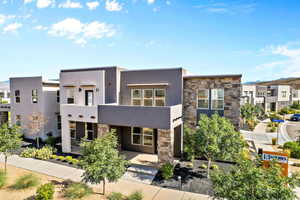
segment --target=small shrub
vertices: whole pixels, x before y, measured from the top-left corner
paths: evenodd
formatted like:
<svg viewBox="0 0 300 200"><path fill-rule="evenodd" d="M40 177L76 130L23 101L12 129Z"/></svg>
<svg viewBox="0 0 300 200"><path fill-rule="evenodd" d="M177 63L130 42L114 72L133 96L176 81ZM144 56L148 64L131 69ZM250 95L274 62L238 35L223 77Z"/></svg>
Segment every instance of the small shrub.
<svg viewBox="0 0 300 200"><path fill-rule="evenodd" d="M37 150L36 153L35 158L42 160L49 160L53 154L54 153L54 149L50 146L45 146L42 148Z"/></svg>
<svg viewBox="0 0 300 200"><path fill-rule="evenodd" d="M284 142L283 149L288 149L292 150L292 149L297 147L298 145L298 143L296 142L286 142L285 144Z"/></svg>
<svg viewBox="0 0 300 200"><path fill-rule="evenodd" d="M66 156L65 159L68 163L72 163L73 158L71 157L73 156Z"/></svg>
<svg viewBox="0 0 300 200"><path fill-rule="evenodd" d="M293 163L293 166L298 167L300 167L300 163Z"/></svg>
<svg viewBox="0 0 300 200"><path fill-rule="evenodd" d="M48 136L48 138L44 141L47 145L54 146L55 146L57 142L57 138L56 138L52 136Z"/></svg>
<svg viewBox="0 0 300 200"><path fill-rule="evenodd" d="M160 170L161 170L163 178L167 180L172 178L174 174L174 166L170 163L167 163L163 164Z"/></svg>
<svg viewBox="0 0 300 200"><path fill-rule="evenodd" d="M51 200L53 199L54 191L54 185L52 183L48 183L48 184L41 185L37 190L35 200Z"/></svg>
<svg viewBox="0 0 300 200"><path fill-rule="evenodd" d="M51 159L55 159L54 160L58 159L58 156L56 155L51 155Z"/></svg>
<svg viewBox="0 0 300 200"><path fill-rule="evenodd" d="M217 165L213 165L209 168L213 170L218 170L219 168L219 166Z"/></svg>
<svg viewBox="0 0 300 200"><path fill-rule="evenodd" d="M64 196L70 199L79 199L87 196L93 193L92 189L85 184L83 183L71 183L71 184L67 186L67 187L64 191Z"/></svg>
<svg viewBox="0 0 300 200"><path fill-rule="evenodd" d="M71 161L72 164L74 165L78 165L79 164L79 160L78 159L74 159L74 157Z"/></svg>
<svg viewBox="0 0 300 200"><path fill-rule="evenodd" d="M2 170L0 170L0 188L1 188L6 184L7 178L6 173Z"/></svg>
<svg viewBox="0 0 300 200"><path fill-rule="evenodd" d="M121 193L117 192L112 192L112 194L111 192L107 198L109 200L122 200L123 199L123 195Z"/></svg>
<svg viewBox="0 0 300 200"><path fill-rule="evenodd" d="M59 160L63 162L67 159L63 156L58 156L58 160Z"/></svg>
<svg viewBox="0 0 300 200"><path fill-rule="evenodd" d="M39 178L32 174L28 174L23 176L22 176L17 179L15 183L12 187L14 189L18 189L16 190L22 189L26 189L28 188L37 186L39 183Z"/></svg>
<svg viewBox="0 0 300 200"><path fill-rule="evenodd" d="M283 119L283 117L282 116L275 113L271 113L270 112L269 117L271 120L276 119L284 120Z"/></svg>
<svg viewBox="0 0 300 200"><path fill-rule="evenodd" d="M35 158L37 149L35 148L28 148L24 149L21 153L20 156L26 158Z"/></svg>
<svg viewBox="0 0 300 200"><path fill-rule="evenodd" d="M272 145L276 145L277 143L277 138L272 138Z"/></svg>
<svg viewBox="0 0 300 200"><path fill-rule="evenodd" d="M127 197L127 200L142 200L143 199L143 195L142 192L138 191L135 192L131 194Z"/></svg>
<svg viewBox="0 0 300 200"><path fill-rule="evenodd" d="M193 168L194 165L193 162L189 162L188 164L187 162L187 167L192 168Z"/></svg>
<svg viewBox="0 0 300 200"><path fill-rule="evenodd" d="M207 165L205 164L203 164L199 167L202 169L207 169Z"/></svg>

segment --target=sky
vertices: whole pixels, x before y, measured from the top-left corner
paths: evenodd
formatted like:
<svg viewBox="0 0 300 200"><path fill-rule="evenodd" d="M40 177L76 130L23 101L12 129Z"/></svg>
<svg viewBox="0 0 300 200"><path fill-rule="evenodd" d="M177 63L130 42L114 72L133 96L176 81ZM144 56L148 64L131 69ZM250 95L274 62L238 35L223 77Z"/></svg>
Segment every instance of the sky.
<svg viewBox="0 0 300 200"><path fill-rule="evenodd" d="M0 0L0 80L7 80L11 77L24 76L43 76L49 79L58 78L60 69L108 66L117 66L133 69L182 67L194 74L204 75L225 74L243 74L243 81L269 80L286 77L300 77L300 0L147 0Z"/></svg>

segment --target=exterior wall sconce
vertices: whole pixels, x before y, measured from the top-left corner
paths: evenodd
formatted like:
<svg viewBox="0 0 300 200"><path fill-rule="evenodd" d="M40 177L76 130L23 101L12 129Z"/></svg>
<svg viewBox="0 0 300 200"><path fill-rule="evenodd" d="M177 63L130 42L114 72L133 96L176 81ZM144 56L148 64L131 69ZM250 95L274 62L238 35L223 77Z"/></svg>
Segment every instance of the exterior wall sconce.
<svg viewBox="0 0 300 200"><path fill-rule="evenodd" d="M79 92L83 91L82 90L82 88L79 88Z"/></svg>

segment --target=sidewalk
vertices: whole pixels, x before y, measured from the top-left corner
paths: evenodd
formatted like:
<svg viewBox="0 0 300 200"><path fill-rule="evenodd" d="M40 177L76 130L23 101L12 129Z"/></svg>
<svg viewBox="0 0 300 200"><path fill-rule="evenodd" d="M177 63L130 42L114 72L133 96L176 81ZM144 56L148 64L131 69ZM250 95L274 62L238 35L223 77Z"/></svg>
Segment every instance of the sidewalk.
<svg viewBox="0 0 300 200"><path fill-rule="evenodd" d="M206 200L210 198L205 195L198 194L168 189L150 185L140 183L127 180L125 178L121 178L117 183L111 183L107 184L107 193L114 192L120 192L127 195L135 191L142 191L144 195L144 200L166 200L170 199L175 200ZM69 179L73 181L80 181L83 170L73 168L49 162L35 159L27 158L22 158L18 156L14 155L8 158L8 164L16 167L25 169L40 173L59 178L64 179ZM0 162L4 162L4 158L1 154L0 158ZM103 187L100 185L92 185L98 188Z"/></svg>

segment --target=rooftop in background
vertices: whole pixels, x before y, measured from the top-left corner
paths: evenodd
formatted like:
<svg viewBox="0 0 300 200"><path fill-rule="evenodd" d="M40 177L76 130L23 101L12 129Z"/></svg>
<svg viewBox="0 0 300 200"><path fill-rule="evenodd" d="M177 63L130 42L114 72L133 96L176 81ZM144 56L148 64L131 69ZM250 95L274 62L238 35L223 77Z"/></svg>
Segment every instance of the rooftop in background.
<svg viewBox="0 0 300 200"><path fill-rule="evenodd" d="M4 81L0 82L0 90L7 90L7 92L10 88L9 87L9 81Z"/></svg>

